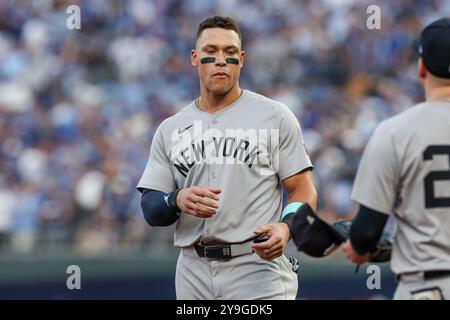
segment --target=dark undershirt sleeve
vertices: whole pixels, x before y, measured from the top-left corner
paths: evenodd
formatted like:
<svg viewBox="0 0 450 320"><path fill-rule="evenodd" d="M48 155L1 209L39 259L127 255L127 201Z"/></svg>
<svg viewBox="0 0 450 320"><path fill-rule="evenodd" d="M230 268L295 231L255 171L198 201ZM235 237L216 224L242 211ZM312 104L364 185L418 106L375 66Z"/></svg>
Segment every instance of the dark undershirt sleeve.
<svg viewBox="0 0 450 320"><path fill-rule="evenodd" d="M144 217L148 224L152 226L158 226L160 227L169 226L176 222L179 218L179 209L175 206L171 205L173 202L173 197L176 196L175 192L165 193L160 191L149 189L143 188L142 196L141 201L141 205Z"/></svg>
<svg viewBox="0 0 450 320"><path fill-rule="evenodd" d="M353 248L358 254L363 255L374 250L377 245L389 216L386 214L376 211L364 206L360 205L360 207L357 215L353 221L350 230L350 240Z"/></svg>

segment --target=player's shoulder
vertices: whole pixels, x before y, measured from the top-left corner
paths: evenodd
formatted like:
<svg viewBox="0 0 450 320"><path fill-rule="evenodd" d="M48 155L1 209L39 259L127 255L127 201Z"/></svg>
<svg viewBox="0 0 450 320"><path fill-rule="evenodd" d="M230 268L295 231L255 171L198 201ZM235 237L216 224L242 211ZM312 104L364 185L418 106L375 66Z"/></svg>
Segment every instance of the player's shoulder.
<svg viewBox="0 0 450 320"><path fill-rule="evenodd" d="M286 114L293 115L293 114L290 108L281 102L277 101L273 99L258 93L253 92L249 90L246 90L246 96L249 100L253 101L255 106L259 112L263 112L265 110L272 112L279 115L284 115Z"/></svg>
<svg viewBox="0 0 450 320"><path fill-rule="evenodd" d="M394 133L400 131L415 130L414 123L423 121L423 117L428 111L426 102L422 102L415 105L389 118L382 121L378 126L377 131L381 133Z"/></svg>

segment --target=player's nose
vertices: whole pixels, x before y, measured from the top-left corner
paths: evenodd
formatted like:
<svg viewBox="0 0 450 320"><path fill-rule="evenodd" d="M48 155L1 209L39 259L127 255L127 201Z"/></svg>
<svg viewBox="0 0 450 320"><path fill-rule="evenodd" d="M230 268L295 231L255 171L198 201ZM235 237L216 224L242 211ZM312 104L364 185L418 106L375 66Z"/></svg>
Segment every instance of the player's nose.
<svg viewBox="0 0 450 320"><path fill-rule="evenodd" d="M222 67L226 65L225 56L221 53L216 56L216 58L215 65L218 66Z"/></svg>

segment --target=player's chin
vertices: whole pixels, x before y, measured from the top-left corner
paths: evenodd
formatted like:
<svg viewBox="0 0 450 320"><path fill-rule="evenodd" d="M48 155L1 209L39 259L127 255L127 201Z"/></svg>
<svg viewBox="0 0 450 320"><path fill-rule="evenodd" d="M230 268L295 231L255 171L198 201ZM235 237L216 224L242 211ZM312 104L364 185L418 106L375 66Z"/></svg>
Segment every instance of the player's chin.
<svg viewBox="0 0 450 320"><path fill-rule="evenodd" d="M214 94L219 95L224 95L231 91L232 86L228 83L214 83L210 86L209 90Z"/></svg>

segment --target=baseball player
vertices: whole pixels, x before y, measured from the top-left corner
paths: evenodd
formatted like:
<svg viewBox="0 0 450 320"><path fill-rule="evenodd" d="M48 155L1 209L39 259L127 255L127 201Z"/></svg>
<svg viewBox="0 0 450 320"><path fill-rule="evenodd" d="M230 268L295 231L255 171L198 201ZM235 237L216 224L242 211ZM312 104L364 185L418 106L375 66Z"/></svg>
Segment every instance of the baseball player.
<svg viewBox="0 0 450 320"><path fill-rule="evenodd" d="M199 25L195 50L191 51L191 64L197 68L200 82L200 97L173 116L162 122L154 136L147 165L137 188L142 192L142 209L147 222L153 226L167 226L177 222L173 244L181 249L176 270L176 299L295 299L297 292L298 281L295 270L283 253L290 236L289 222L285 220L306 202L315 209L317 196L312 179L312 166L304 146L300 125L294 115L285 105L250 91L241 89L238 81L245 54L241 46L241 34L236 23L230 18L216 16L205 20ZM282 185L287 190L289 204L282 209Z"/></svg>
<svg viewBox="0 0 450 320"><path fill-rule="evenodd" d="M355 180L351 198L360 204L360 209L350 229L350 239L344 244L343 249L348 259L355 263L360 264L367 262L370 252L376 245L389 215L394 211L397 219L397 230L392 248L391 267L399 282L393 299L450 299L450 19L440 19L427 26L422 32L416 47L420 56L418 64L418 74L425 91L426 101L380 124L371 138L364 152Z"/></svg>

